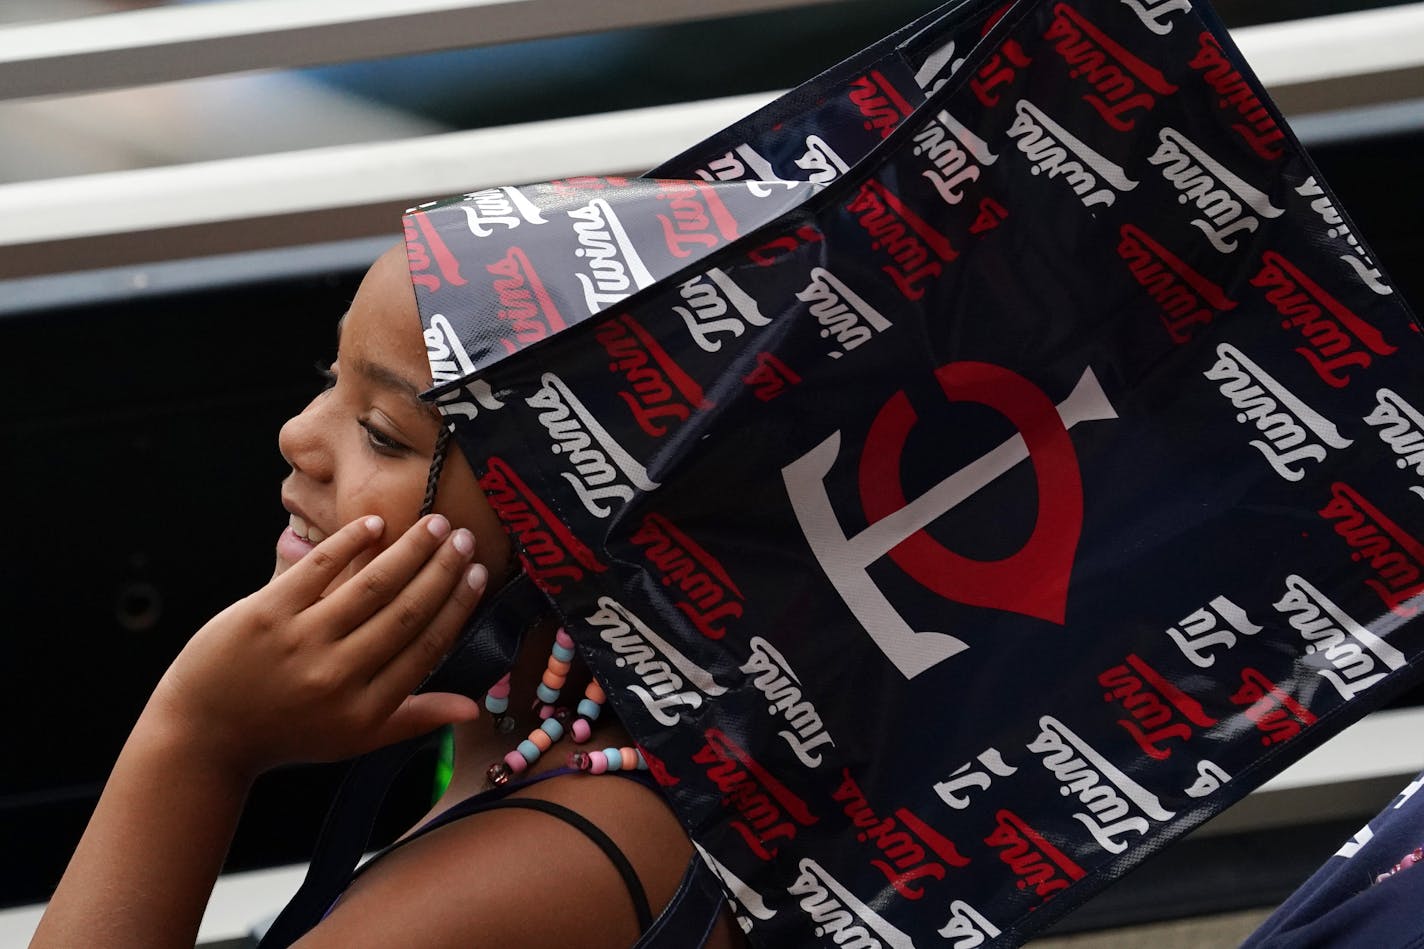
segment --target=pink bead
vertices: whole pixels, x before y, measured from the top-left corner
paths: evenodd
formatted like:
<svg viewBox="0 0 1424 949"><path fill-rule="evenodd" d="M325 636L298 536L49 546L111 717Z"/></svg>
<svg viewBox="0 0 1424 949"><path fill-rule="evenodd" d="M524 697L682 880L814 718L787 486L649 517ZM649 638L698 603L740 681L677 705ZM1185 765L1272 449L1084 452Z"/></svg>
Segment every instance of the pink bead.
<svg viewBox="0 0 1424 949"><path fill-rule="evenodd" d="M1411 867L1420 859L1411 853L1404 856L1399 863L1399 869L1405 869Z"/></svg>
<svg viewBox="0 0 1424 949"><path fill-rule="evenodd" d="M538 713L540 720L545 720L556 715L556 707L550 704L542 704L539 709Z"/></svg>
<svg viewBox="0 0 1424 949"><path fill-rule="evenodd" d="M521 753L516 750L508 753L503 759L513 773L518 774L523 772L527 767L528 763Z"/></svg>
<svg viewBox="0 0 1424 949"><path fill-rule="evenodd" d="M567 649L573 649L575 645L572 639L562 627L556 632L556 640L557 644Z"/></svg>
<svg viewBox="0 0 1424 949"><path fill-rule="evenodd" d="M608 769L608 760L602 751L594 751L589 753L590 766L589 769L590 773L597 774L605 773Z"/></svg>
<svg viewBox="0 0 1424 949"><path fill-rule="evenodd" d="M587 719L579 718L572 724L572 733L575 743L581 743L586 742L591 735L591 728Z"/></svg>
<svg viewBox="0 0 1424 949"><path fill-rule="evenodd" d="M487 691L489 695L496 698L503 698L508 696L510 692L510 677L508 673Z"/></svg>
<svg viewBox="0 0 1424 949"><path fill-rule="evenodd" d="M622 770L635 770L637 766L636 751L630 747L625 747L620 750Z"/></svg>

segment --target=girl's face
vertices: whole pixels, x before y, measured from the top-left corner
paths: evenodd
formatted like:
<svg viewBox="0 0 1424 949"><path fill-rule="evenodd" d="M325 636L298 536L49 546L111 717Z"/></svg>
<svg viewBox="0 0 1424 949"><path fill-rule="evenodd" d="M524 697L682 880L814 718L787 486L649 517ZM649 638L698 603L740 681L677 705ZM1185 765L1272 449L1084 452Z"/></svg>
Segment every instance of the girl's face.
<svg viewBox="0 0 1424 949"><path fill-rule="evenodd" d="M292 518L276 544L276 574L280 574L312 549L313 545L358 517L377 513L387 522L380 546L390 544L417 520L439 426L437 412L417 396L432 384L413 292L407 272L404 246L398 244L376 261L366 275L342 323L337 356L327 388L281 428L278 447L293 470L282 484L282 503ZM500 578L509 555L509 544L459 448L450 442L434 508L457 526L470 529L477 539L476 560L489 567L492 587Z"/></svg>

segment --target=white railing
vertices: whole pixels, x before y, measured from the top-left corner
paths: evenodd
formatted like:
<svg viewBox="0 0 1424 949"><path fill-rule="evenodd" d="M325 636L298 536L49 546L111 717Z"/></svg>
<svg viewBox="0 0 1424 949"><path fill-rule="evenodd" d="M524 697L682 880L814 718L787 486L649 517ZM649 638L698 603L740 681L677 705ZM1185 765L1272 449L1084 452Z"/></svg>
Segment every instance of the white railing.
<svg viewBox="0 0 1424 949"><path fill-rule="evenodd" d="M401 209L430 197L515 181L642 170L770 99L768 94L397 140L0 186L0 278L30 275L392 233ZM476 45L807 5L811 0L488 0L362 0L336 5L317 0L228 0L0 29L0 96L69 94L117 84L421 51L461 44ZM1246 28L1232 35L1287 114L1377 105L1424 94L1424 7L1424 3Z"/></svg>
<svg viewBox="0 0 1424 949"><path fill-rule="evenodd" d="M153 8L46 23L14 26L0 31L0 99L67 94L268 68L291 68L515 42L825 4L836 0L478 0L226 0L203 4Z"/></svg>

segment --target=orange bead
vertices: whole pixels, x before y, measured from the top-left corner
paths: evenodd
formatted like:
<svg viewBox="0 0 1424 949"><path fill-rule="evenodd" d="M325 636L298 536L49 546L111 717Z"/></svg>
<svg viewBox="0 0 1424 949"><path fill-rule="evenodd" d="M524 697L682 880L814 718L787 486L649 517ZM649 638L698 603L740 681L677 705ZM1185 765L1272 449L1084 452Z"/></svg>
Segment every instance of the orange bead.
<svg viewBox="0 0 1424 949"><path fill-rule="evenodd" d="M621 759L621 766L622 770L635 770L637 766L636 750L630 747L619 748Z"/></svg>
<svg viewBox="0 0 1424 949"><path fill-rule="evenodd" d="M571 663L551 656L548 662L547 670L566 677L571 667Z"/></svg>
<svg viewBox="0 0 1424 949"><path fill-rule="evenodd" d="M562 688L566 679L565 675L559 674L550 669L546 669L542 678L543 684L556 691Z"/></svg>
<svg viewBox="0 0 1424 949"><path fill-rule="evenodd" d="M530 733L529 740L539 749L541 753L547 751L551 746L553 742L551 737L541 729L537 729Z"/></svg>
<svg viewBox="0 0 1424 949"><path fill-rule="evenodd" d="M603 704L606 700L606 695L600 684L595 680L591 680L585 691L586 697L597 704Z"/></svg>

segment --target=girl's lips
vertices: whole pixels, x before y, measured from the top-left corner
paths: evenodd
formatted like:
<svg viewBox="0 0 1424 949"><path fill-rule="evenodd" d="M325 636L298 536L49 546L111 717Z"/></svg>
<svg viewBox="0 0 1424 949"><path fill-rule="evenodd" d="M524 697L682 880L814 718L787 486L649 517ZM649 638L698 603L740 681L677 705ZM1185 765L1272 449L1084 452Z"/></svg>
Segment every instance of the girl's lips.
<svg viewBox="0 0 1424 949"><path fill-rule="evenodd" d="M300 538L289 525L281 533L276 544L276 556L288 564L295 564L310 552L316 545Z"/></svg>

